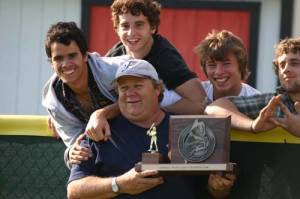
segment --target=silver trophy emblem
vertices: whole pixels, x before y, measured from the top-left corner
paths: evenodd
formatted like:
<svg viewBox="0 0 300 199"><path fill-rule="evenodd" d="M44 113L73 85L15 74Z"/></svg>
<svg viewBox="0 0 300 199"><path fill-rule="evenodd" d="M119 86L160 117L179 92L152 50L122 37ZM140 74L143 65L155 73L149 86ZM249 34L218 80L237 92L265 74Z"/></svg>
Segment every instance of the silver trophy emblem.
<svg viewBox="0 0 300 199"><path fill-rule="evenodd" d="M197 120L194 120L193 124L188 126L181 131L178 141L179 146L179 150L184 159L190 162L200 162L206 160L213 152L216 144L216 140L215 136L213 132L210 128L206 126L204 122L196 119Z"/></svg>

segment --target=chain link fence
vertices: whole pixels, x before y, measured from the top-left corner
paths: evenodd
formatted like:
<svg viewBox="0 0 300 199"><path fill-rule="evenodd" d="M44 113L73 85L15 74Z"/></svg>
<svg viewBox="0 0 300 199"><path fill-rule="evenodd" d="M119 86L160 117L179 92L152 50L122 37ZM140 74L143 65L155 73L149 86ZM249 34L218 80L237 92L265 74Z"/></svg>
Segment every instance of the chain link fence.
<svg viewBox="0 0 300 199"><path fill-rule="evenodd" d="M59 199L66 198L66 183L69 175L69 171L64 164L63 155L65 147L62 141L49 137L21 136L0 136L0 149L1 153L0 158L0 199L16 199L20 198L25 199Z"/></svg>

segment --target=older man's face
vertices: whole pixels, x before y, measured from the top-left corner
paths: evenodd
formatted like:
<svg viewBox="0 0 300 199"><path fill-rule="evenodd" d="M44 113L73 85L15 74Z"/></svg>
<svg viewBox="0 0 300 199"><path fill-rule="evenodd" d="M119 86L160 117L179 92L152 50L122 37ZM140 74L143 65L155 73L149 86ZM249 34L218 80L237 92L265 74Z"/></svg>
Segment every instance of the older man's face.
<svg viewBox="0 0 300 199"><path fill-rule="evenodd" d="M290 52L282 55L277 58L278 66L278 74L281 85L285 88L287 92L292 93L299 93L300 95L300 52L298 51L299 52L295 53Z"/></svg>
<svg viewBox="0 0 300 199"><path fill-rule="evenodd" d="M121 111L124 116L128 119L133 122L139 122L144 121L150 118L155 113L160 109L159 104L158 97L160 93L160 88L155 88L153 84L151 79L147 79L138 77L130 76L125 76L120 78L117 82L117 87L119 95L118 103Z"/></svg>

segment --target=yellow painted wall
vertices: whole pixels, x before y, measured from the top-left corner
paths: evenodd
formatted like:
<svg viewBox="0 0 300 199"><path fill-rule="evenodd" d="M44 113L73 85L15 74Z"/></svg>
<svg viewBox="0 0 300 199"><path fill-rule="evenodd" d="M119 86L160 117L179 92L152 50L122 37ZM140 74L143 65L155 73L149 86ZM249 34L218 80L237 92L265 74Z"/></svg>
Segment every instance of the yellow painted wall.
<svg viewBox="0 0 300 199"><path fill-rule="evenodd" d="M20 115L0 115L0 135L10 135L45 136L52 136L52 132L48 128L47 122L48 116ZM255 142L278 143L295 143L300 144L300 138L294 136L290 134L286 131L280 128L276 128L271 131L259 133L260 134L255 134L248 132L233 130L231 132L231 141Z"/></svg>

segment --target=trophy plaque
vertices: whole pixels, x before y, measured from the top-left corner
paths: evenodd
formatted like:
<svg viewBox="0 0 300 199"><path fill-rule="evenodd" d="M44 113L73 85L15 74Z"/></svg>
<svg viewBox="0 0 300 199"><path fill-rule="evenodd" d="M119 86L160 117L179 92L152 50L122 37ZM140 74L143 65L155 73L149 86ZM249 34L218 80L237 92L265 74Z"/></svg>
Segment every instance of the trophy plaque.
<svg viewBox="0 0 300 199"><path fill-rule="evenodd" d="M230 117L203 115L178 115L174 116L170 116L169 131L169 158L170 162L166 162L163 158L160 157L158 150L154 153L143 153L142 162L136 165L136 169L141 171L150 169L157 170L161 173L166 174L176 174L180 173L189 174L204 174L210 171L234 171L235 164L229 162L230 144ZM149 130L151 133L151 128Z"/></svg>

